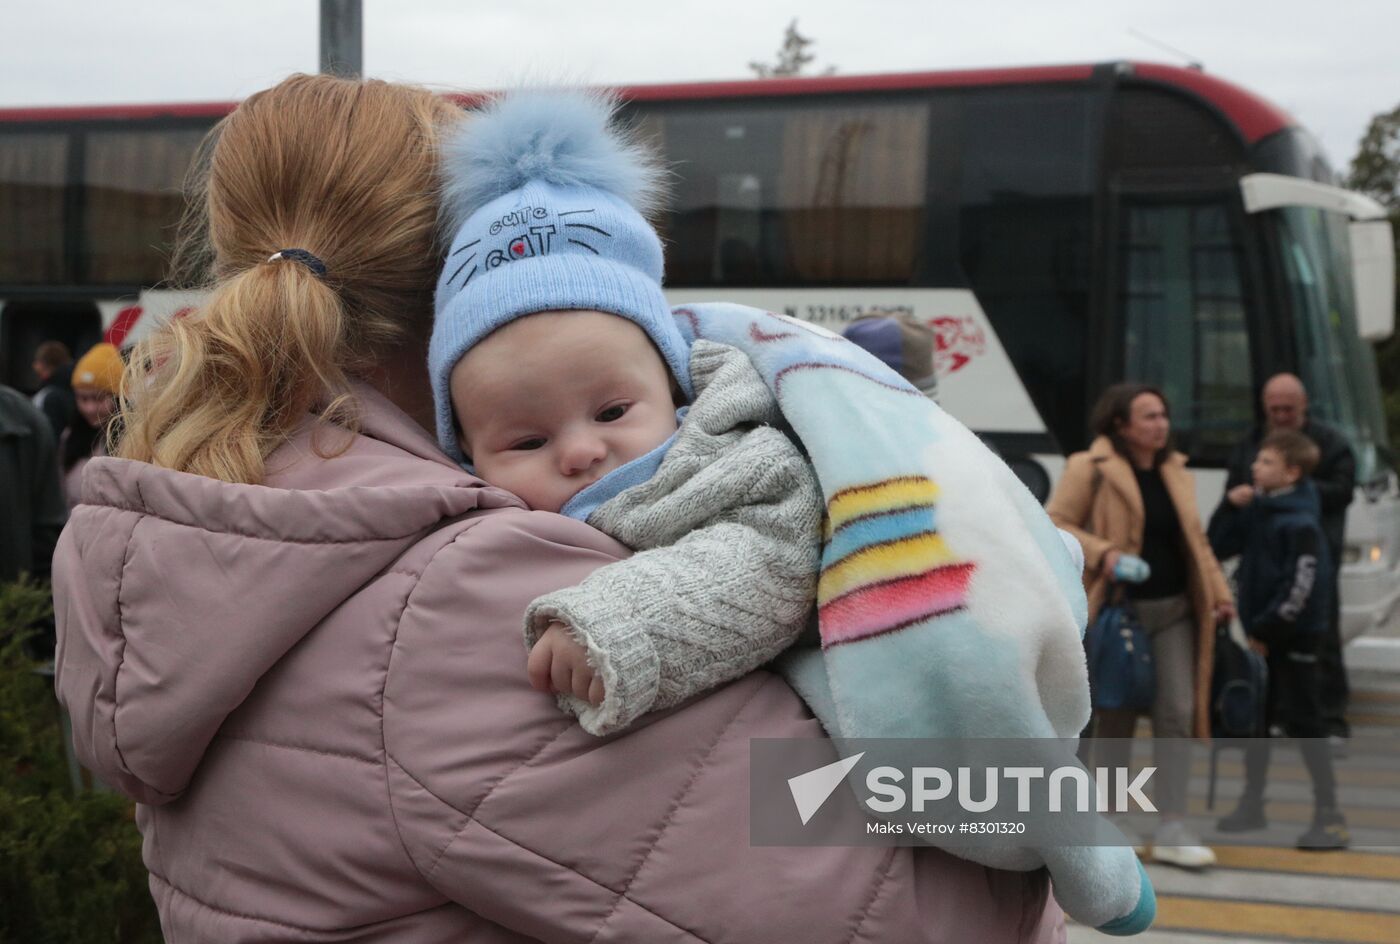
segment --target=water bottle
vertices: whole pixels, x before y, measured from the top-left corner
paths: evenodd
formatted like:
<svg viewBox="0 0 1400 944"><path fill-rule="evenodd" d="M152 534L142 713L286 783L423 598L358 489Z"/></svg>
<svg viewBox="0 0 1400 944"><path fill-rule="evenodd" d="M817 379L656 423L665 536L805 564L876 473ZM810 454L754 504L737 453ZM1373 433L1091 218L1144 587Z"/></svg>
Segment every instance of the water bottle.
<svg viewBox="0 0 1400 944"><path fill-rule="evenodd" d="M1121 553L1113 569L1113 579L1118 582L1134 584L1140 584L1146 581L1151 575L1150 565L1142 558L1133 554Z"/></svg>

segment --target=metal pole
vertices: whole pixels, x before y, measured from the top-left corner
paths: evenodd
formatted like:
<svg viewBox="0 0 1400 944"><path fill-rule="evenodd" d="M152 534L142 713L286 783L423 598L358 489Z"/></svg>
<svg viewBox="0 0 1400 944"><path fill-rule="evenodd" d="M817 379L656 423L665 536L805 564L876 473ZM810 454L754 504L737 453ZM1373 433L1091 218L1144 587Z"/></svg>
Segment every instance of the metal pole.
<svg viewBox="0 0 1400 944"><path fill-rule="evenodd" d="M363 69L362 6L361 0L320 0L320 27L319 66L322 73L354 78L360 77Z"/></svg>

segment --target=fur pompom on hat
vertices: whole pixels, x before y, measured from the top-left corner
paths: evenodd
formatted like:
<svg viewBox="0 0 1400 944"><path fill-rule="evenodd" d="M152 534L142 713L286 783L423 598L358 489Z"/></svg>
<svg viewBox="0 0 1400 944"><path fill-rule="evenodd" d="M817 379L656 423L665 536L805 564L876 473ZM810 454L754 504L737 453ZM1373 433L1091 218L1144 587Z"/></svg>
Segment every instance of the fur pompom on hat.
<svg viewBox="0 0 1400 944"><path fill-rule="evenodd" d="M116 347L106 342L95 345L79 359L73 369L71 383L74 390L90 389L105 392L115 396L119 395L122 375L124 371L124 364Z"/></svg>
<svg viewBox="0 0 1400 944"><path fill-rule="evenodd" d="M647 333L686 396L691 394L687 346L662 295L663 257L661 241L643 214L654 212L661 199L663 173L651 155L614 125L616 103L609 97L591 92L530 90L503 95L465 123L444 145L444 217L452 228L452 239L437 287L429 363L440 446L455 460L463 463L450 396L450 375L457 362L487 335L515 319L539 312L577 309L603 311L631 320Z"/></svg>

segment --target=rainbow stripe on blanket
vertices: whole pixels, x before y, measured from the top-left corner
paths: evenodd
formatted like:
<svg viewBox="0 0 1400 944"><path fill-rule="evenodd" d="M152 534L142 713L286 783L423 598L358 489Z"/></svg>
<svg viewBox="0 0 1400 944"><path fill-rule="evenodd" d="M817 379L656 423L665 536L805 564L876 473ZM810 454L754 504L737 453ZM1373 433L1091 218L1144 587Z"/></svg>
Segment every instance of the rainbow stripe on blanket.
<svg viewBox="0 0 1400 944"><path fill-rule="evenodd" d="M824 648L898 630L930 618L965 608L975 564L957 560L936 530L936 509L939 491L935 482L923 476L903 476L872 484L846 488L834 494L828 502L824 552L818 588L819 625Z"/></svg>

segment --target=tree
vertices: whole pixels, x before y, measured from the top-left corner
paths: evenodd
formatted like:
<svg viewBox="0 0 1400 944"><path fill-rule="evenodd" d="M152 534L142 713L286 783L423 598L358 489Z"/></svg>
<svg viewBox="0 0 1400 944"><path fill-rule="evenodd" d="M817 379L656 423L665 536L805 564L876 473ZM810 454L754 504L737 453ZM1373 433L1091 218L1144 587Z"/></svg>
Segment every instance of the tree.
<svg viewBox="0 0 1400 944"><path fill-rule="evenodd" d="M1369 196L1386 206L1393 215L1400 212L1400 105L1391 111L1374 116L1360 143L1357 155L1353 158L1348 179L1348 186Z"/></svg>
<svg viewBox="0 0 1400 944"><path fill-rule="evenodd" d="M0 902L0 942L64 942L68 944L155 944L161 940L159 922L141 856L142 839L133 820L135 808L124 796L103 790L73 791L65 748L66 738L50 675L41 674L27 643L52 617L52 593L46 583L0 583Z"/></svg>
<svg viewBox="0 0 1400 944"><path fill-rule="evenodd" d="M1390 111L1374 116L1360 142L1358 152L1352 161L1347 181L1348 186L1373 198L1388 209L1392 228L1396 233L1397 257L1397 271L1400 271L1400 105ZM1392 446L1400 446L1400 334L1396 334L1376 348L1378 371L1383 394L1389 436Z"/></svg>
<svg viewBox="0 0 1400 944"><path fill-rule="evenodd" d="M749 63L749 68L760 78L789 77L800 75L803 71L815 58L814 54L805 51L814 41L799 34L797 30L797 21L794 17L785 32L783 42L777 53L777 62L771 65L754 61ZM827 75L835 74L835 66L829 66L820 74Z"/></svg>

